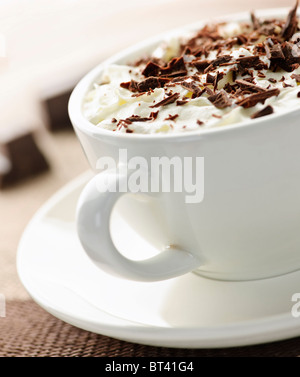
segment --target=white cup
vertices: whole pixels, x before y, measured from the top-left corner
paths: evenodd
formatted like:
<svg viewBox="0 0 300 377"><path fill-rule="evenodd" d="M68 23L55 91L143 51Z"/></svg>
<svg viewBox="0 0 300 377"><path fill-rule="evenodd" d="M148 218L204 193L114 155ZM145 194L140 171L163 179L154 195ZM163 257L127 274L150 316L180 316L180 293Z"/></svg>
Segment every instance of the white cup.
<svg viewBox="0 0 300 377"><path fill-rule="evenodd" d="M203 276L225 280L247 280L267 278L291 272L300 269L300 108L281 115L273 115L234 125L177 134L144 135L138 134L123 134L102 129L92 124L83 116L82 109L83 97L100 76L104 66L113 63L124 63L132 61L155 47L164 37L159 36L123 52L98 66L84 77L73 91L69 104L69 114L76 133L92 168L97 172L97 162L104 156L110 157L119 165L119 150L126 150L128 160L140 156L151 166L151 157L190 157L194 161L200 157L204 157L204 200L197 203L186 203L186 192L163 192L142 194L160 208L163 222L166 227L164 231L169 241L164 250L155 257L141 261L133 261L127 258L114 246L110 231L110 217L117 200L127 193L99 190L99 186L109 181L113 187L116 182L122 184L132 172L125 165L120 169L110 169L99 173L87 184L80 197L77 212L77 224L78 234L84 249L96 265L107 272L133 280L150 281L167 279L193 271ZM139 216L134 217L134 207L128 221L140 231ZM260 14L270 17L282 16L282 9L261 12ZM233 20L245 20L249 16L244 14L229 18ZM152 230L144 228L141 232L145 238ZM188 28L198 29L201 23Z"/></svg>

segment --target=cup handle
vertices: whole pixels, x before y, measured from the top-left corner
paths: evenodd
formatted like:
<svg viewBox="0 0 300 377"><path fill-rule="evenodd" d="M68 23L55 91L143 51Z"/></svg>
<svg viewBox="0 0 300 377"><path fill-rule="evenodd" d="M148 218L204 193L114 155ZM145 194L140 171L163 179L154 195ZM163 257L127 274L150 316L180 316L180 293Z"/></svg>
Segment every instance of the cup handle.
<svg viewBox="0 0 300 377"><path fill-rule="evenodd" d="M143 281L158 281L176 277L191 271L199 266L200 262L199 258L191 253L175 247L169 247L157 255L153 257L140 261L133 261L123 256L116 248L113 243L110 232L110 218L113 207L119 198L126 193L114 189L128 181L128 170L122 172L118 170L107 170L95 176L84 188L79 199L77 210L77 229L80 241L87 254L98 267L107 272L116 276L132 280Z"/></svg>

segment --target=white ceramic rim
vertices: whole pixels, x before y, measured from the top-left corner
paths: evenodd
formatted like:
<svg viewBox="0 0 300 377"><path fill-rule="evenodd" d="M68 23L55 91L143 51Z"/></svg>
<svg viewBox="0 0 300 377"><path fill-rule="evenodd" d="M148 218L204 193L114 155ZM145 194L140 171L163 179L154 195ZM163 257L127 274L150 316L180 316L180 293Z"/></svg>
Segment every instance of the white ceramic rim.
<svg viewBox="0 0 300 377"><path fill-rule="evenodd" d="M96 126L87 120L84 116L82 110L83 99L87 92L99 78L104 68L110 64L117 64L123 60L131 61L132 57L142 56L142 52L150 51L162 41L171 36L178 35L201 28L205 24L214 21L218 22L239 21L243 22L249 20L249 12L236 13L237 14L218 17L210 20L205 20L182 27L174 29L168 32L157 35L124 50L99 64L81 79L74 89L71 95L68 108L71 121L79 130L93 137L101 136L119 138L133 139L154 140L170 138L179 138L187 140L192 138L218 134L220 133L233 131L239 129L247 129L251 127L255 128L264 125L268 125L277 119L281 120L290 114L300 113L300 104L298 109L289 110L278 114L272 114L266 117L254 119L220 127L215 127L183 133L141 134L132 133L128 134L113 132ZM257 16L263 18L277 17L282 18L286 16L291 8L281 8L265 9L256 11Z"/></svg>
<svg viewBox="0 0 300 377"><path fill-rule="evenodd" d="M29 235L35 232L35 225L43 220L52 207L63 199L81 184L87 181L90 177L90 171L76 178L61 189L55 194L39 209L25 229L18 248L17 259L17 270L21 282L34 301L47 311L56 317L70 324L85 330L112 337L147 345L181 348L221 348L254 345L287 339L299 336L300 332L299 320L294 318L290 312L264 317L258 319L242 321L225 325L186 328L182 327L170 328L138 324L129 320L116 317L112 314L103 312L102 318L99 308L99 320L96 321L92 318L88 318L77 313L68 311L43 295L38 293L27 278L27 273L22 266L22 258L28 247L26 240Z"/></svg>

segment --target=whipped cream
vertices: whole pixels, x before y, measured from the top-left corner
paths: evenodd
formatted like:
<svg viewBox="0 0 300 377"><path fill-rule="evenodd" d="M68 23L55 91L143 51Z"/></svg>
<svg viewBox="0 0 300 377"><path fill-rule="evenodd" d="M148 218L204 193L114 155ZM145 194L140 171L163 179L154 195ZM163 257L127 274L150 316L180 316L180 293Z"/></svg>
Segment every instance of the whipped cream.
<svg viewBox="0 0 300 377"><path fill-rule="evenodd" d="M143 61L137 65L120 65L112 64L104 69L100 83L95 83L93 89L88 92L83 102L83 111L86 118L96 126L112 131L144 134L167 133L177 133L224 126L247 121L268 106L269 113L280 113L298 108L300 109L299 82L300 69L299 64L293 64L293 70L289 72L279 66L274 69L274 56L267 53L264 49L265 43L272 45L271 39L279 39L284 27L284 21L277 21L272 30L272 35L264 35L261 31L253 43L243 43L243 39L237 37L250 35L253 31L253 24L233 22L214 25L211 30L215 31L223 43L222 49L212 49L208 52L195 54L195 45L192 51L183 52L182 47L198 33L179 38L175 37L163 42L153 51L149 60L160 66L164 61L165 67L175 57L182 56L186 72L167 76L167 80L157 87L144 91L134 90L129 84L144 82L149 76L144 74L149 61ZM278 89L276 94L255 103L240 104L243 99L268 90ZM241 71L238 60L259 55L260 66L253 67L250 65ZM218 57L227 56L231 56L223 63L204 70L197 68L197 61L201 62L214 63ZM221 92L229 102L220 106L213 100L213 96ZM159 103L169 98L173 99L168 104ZM196 93L189 88L190 84L197 87ZM247 81L254 86L247 88ZM224 41L229 42L225 48ZM164 77L164 73L156 76Z"/></svg>

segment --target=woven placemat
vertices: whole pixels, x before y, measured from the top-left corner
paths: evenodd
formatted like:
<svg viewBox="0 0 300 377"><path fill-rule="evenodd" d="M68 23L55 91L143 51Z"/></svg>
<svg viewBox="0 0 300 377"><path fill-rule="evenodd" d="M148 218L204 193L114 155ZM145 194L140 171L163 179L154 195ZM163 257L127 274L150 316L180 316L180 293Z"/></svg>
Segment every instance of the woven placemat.
<svg viewBox="0 0 300 377"><path fill-rule="evenodd" d="M65 323L49 314L31 300L19 301L7 301L6 306L6 318L0 318L0 357L124 357L228 357L263 357L295 357L300 355L300 337L284 341L262 345L245 347L222 349L177 349L140 345L122 341L82 330Z"/></svg>

